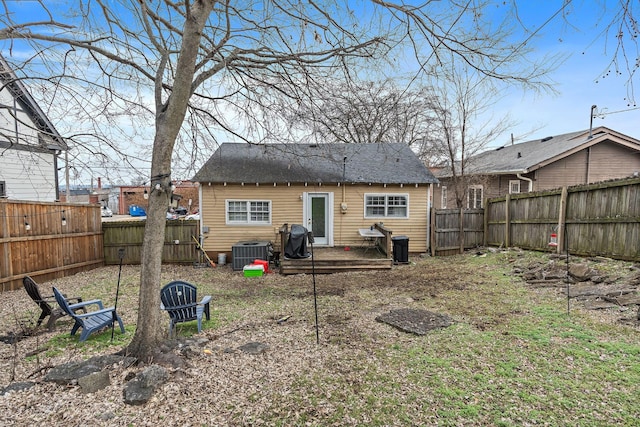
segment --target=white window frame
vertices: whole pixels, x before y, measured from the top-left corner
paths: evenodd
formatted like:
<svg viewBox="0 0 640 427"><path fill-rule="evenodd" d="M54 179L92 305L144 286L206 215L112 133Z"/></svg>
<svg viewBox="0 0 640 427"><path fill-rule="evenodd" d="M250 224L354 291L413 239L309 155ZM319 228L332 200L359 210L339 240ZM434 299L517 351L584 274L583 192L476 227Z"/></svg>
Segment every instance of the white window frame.
<svg viewBox="0 0 640 427"><path fill-rule="evenodd" d="M382 218L395 219L409 219L409 194L405 193L365 193L364 198L364 218L371 219L378 219ZM400 197L405 199L405 216L397 216L389 215L389 209L398 205L389 204L390 198ZM384 197L384 206L380 205L376 205L375 207L384 207L384 212L382 215L378 214L369 214L367 209L374 206L368 203L370 197L375 197L379 198Z"/></svg>
<svg viewBox="0 0 640 427"><path fill-rule="evenodd" d="M0 198L5 197L6 197L6 182L4 181L0 181Z"/></svg>
<svg viewBox="0 0 640 427"><path fill-rule="evenodd" d="M441 186L441 207L442 209L446 209L447 207L447 201L448 195L447 190L447 186Z"/></svg>
<svg viewBox="0 0 640 427"><path fill-rule="evenodd" d="M482 209L483 205L483 185L472 185L467 188L467 209ZM473 201L469 196L473 191ZM478 190L480 192L480 196L478 200Z"/></svg>
<svg viewBox="0 0 640 427"><path fill-rule="evenodd" d="M253 200L231 199L226 199L225 202L225 220L227 225L271 225L272 221L272 204L270 200ZM251 217L251 208L253 203L258 203L267 204L268 208L268 221L252 220ZM229 211L231 203L244 203L246 208L247 218L246 220L231 220L229 215L230 211Z"/></svg>
<svg viewBox="0 0 640 427"><path fill-rule="evenodd" d="M509 194L517 194L521 193L521 181L519 180L510 180L509 183Z"/></svg>

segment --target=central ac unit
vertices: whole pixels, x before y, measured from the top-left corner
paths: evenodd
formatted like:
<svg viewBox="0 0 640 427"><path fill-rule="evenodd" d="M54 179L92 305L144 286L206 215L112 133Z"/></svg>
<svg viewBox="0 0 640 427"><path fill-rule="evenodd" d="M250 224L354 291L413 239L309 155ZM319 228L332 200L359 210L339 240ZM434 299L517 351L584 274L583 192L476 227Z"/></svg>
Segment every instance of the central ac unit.
<svg viewBox="0 0 640 427"><path fill-rule="evenodd" d="M242 242L238 242L232 246L232 266L233 270L242 270L244 266L250 264L257 259L267 261L269 260L271 249L271 243L268 241L246 241Z"/></svg>

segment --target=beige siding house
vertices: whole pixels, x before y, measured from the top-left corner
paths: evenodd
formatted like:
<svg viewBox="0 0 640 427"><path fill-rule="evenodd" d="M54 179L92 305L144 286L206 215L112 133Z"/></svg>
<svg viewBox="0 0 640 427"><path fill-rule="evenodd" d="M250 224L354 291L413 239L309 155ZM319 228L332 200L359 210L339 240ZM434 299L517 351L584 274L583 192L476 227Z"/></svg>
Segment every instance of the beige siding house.
<svg viewBox="0 0 640 427"><path fill-rule="evenodd" d="M564 134L501 147L480 154L468 160L466 178L463 184L465 193L463 207L480 208L484 199L502 196L511 193L538 191L629 177L640 174L640 140L628 136L604 127L594 129ZM434 208L455 208L454 183L450 174L445 168L435 173L441 183L434 189Z"/></svg>
<svg viewBox="0 0 640 427"><path fill-rule="evenodd" d="M429 202L433 185L437 180L412 151L404 144L280 144L257 145L242 143L224 143L192 179L200 183L201 224L205 250L215 256L220 253L230 254L234 244L245 241L270 241L277 245L279 237L278 230L285 224L299 224L312 231L317 247L338 247L360 245L363 239L357 230L381 222L396 235L408 236L409 240L409 252L418 253L427 251L429 231Z"/></svg>

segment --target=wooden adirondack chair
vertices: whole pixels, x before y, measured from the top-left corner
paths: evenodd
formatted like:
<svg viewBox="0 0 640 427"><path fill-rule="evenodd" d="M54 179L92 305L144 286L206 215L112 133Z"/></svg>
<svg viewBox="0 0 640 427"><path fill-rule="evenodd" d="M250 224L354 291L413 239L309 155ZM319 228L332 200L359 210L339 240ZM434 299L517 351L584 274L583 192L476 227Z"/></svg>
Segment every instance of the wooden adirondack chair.
<svg viewBox="0 0 640 427"><path fill-rule="evenodd" d="M208 321L210 318L210 304L211 296L205 296L202 300L198 302L197 297L197 288L193 285L187 282L181 281L172 281L163 287L161 291L161 309L166 310L170 317L169 332L171 338L177 323L197 320L198 332L201 332L203 313Z"/></svg>
<svg viewBox="0 0 640 427"><path fill-rule="evenodd" d="M47 323L47 327L51 332L55 327L55 322L66 314L63 310L58 307L51 306L56 301L53 295L43 297L40 292L37 284L31 277L27 276L23 278L24 288L30 297L37 303L41 310L41 313L37 322L37 326L40 326L44 319L49 315L49 319ZM78 297L64 297L69 302L76 301L76 303L82 302L82 298Z"/></svg>
<svg viewBox="0 0 640 427"><path fill-rule="evenodd" d="M104 308L103 304L101 300L96 299L75 304L69 304L57 288L53 287L54 295L61 309L76 321L70 333L73 336L81 327L82 330L79 341L85 341L89 336L92 333L112 325L115 320L117 320L121 331L124 335L125 330L121 319L117 314L114 307ZM86 312L87 313L78 314L74 311L80 308L85 308L92 305L96 305L98 310Z"/></svg>

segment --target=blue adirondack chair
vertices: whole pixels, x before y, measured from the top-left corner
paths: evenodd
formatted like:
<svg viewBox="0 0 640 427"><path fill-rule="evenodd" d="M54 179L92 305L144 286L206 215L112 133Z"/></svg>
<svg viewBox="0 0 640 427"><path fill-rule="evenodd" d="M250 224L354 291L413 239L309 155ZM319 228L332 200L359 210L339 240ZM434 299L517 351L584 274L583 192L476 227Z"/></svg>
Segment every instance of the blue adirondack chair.
<svg viewBox="0 0 640 427"><path fill-rule="evenodd" d="M187 282L181 281L172 281L163 287L161 291L161 309L167 311L170 317L169 334L171 337L177 323L197 320L198 332L201 332L203 313L208 321L210 318L210 304L211 296L205 296L202 300L198 302L197 297L197 288L193 285Z"/></svg>
<svg viewBox="0 0 640 427"><path fill-rule="evenodd" d="M121 332L124 334L125 330L121 319L117 314L114 307L104 308L102 301L97 299L82 302L74 304L70 304L64 297L57 288L53 287L54 296L61 309L74 319L75 323L71 331L70 335L74 335L82 327L79 341L85 341L89 336L92 333L112 325L115 319L119 324ZM76 314L75 310L92 305L96 305L98 310L80 314Z"/></svg>

